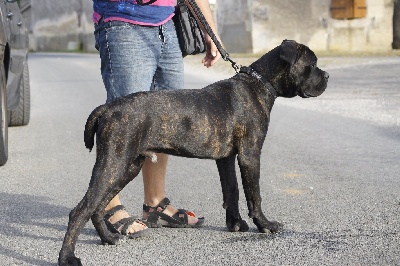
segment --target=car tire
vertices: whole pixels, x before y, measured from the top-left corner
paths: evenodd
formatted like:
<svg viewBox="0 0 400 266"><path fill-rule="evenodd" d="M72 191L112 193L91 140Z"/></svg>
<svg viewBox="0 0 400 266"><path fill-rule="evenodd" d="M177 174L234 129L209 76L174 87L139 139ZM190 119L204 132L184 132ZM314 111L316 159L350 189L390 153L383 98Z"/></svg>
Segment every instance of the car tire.
<svg viewBox="0 0 400 266"><path fill-rule="evenodd" d="M8 121L7 110L6 87L6 79L5 74L4 67L1 63L0 68L0 105L1 103L0 110L0 115L1 123L0 128L1 126L0 135L0 166L4 165L7 161L8 157Z"/></svg>
<svg viewBox="0 0 400 266"><path fill-rule="evenodd" d="M9 126L21 126L26 125L29 123L30 117L30 91L29 72L28 63L26 62L24 66L23 75L20 84L20 96L18 108L14 110L9 111Z"/></svg>

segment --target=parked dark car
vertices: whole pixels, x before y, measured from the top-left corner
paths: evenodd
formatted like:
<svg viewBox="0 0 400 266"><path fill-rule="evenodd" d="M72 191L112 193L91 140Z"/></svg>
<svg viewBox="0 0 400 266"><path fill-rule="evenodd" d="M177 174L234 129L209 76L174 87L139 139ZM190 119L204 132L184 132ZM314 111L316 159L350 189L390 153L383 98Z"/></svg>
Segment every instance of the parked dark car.
<svg viewBox="0 0 400 266"><path fill-rule="evenodd" d="M7 161L8 157L8 126L20 126L29 124L30 114L30 93L29 74L27 58L28 54L28 38L27 29L23 20L17 0L1 0L0 5L0 57L1 61L0 68L0 110L1 120L0 143L0 166L4 165Z"/></svg>

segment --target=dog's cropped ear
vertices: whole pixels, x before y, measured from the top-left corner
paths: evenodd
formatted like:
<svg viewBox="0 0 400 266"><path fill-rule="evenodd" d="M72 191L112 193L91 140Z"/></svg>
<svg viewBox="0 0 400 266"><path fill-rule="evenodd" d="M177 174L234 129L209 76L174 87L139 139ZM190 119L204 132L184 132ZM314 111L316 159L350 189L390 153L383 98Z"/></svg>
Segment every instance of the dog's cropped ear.
<svg viewBox="0 0 400 266"><path fill-rule="evenodd" d="M301 48L301 44L299 44L295 41L291 40L284 40L281 45L280 58L288 62L292 65L298 61L300 52Z"/></svg>

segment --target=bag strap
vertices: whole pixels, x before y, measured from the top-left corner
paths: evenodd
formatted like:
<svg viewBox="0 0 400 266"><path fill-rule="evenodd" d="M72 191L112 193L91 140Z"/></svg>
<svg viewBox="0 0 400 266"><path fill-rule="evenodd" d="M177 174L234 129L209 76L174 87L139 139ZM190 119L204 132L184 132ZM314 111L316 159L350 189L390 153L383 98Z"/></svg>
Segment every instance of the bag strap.
<svg viewBox="0 0 400 266"><path fill-rule="evenodd" d="M195 1L196 0L187 0L190 4L195 14L206 31L210 37L213 41L221 55L224 60L227 61L231 62L232 66L237 73L238 73L241 67L242 66L237 64L237 63L230 59L229 54L222 46L222 45L219 41L211 28L205 18L200 9ZM180 2L185 0L178 0Z"/></svg>

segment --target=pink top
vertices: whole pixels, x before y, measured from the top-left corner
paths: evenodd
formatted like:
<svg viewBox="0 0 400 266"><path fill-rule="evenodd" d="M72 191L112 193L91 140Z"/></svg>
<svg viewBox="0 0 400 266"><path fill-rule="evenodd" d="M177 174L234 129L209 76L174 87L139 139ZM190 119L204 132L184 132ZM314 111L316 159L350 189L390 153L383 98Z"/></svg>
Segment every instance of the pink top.
<svg viewBox="0 0 400 266"><path fill-rule="evenodd" d="M135 24L150 26L155 26L162 25L173 17L175 8L175 0L158 0L150 5L137 5L135 0L93 0L93 7L94 11L92 19L97 25L102 18L104 22L113 21L122 21ZM144 3L149 0L143 0Z"/></svg>

